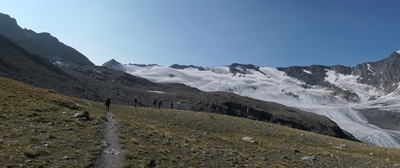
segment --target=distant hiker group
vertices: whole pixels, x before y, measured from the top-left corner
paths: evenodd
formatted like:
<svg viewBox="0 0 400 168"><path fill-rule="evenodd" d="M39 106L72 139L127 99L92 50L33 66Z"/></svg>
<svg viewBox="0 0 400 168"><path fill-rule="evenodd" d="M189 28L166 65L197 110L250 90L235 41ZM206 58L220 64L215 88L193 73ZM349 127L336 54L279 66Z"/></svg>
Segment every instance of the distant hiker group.
<svg viewBox="0 0 400 168"><path fill-rule="evenodd" d="M157 104L157 100L154 100L153 103L154 107L156 108L158 104L158 108L161 108L163 102L161 101L160 100Z"/></svg>
<svg viewBox="0 0 400 168"><path fill-rule="evenodd" d="M163 105L163 101L161 99L159 102L156 98L153 102L153 107L155 108L159 108L159 110L162 106ZM105 107L106 105L106 110L109 111L110 106L111 102L110 98L107 98L104 103ZM134 98L134 107L137 107L138 103L138 99L136 98ZM170 107L172 110L174 107L174 106L173 102L171 102Z"/></svg>
<svg viewBox="0 0 400 168"><path fill-rule="evenodd" d="M153 101L153 105L156 109L158 106L159 110L162 106L163 104L163 101L161 100L159 101L155 100ZM174 107L173 102L171 102L170 107L172 110Z"/></svg>

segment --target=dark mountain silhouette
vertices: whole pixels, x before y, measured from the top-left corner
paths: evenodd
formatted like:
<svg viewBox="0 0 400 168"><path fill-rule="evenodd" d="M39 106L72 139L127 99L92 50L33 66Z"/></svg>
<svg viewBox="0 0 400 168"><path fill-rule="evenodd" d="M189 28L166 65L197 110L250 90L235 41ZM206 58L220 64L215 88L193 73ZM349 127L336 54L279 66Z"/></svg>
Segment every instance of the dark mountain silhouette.
<svg viewBox="0 0 400 168"><path fill-rule="evenodd" d="M56 38L52 36L48 33L37 33L31 30L26 29L22 29L17 23L15 19L7 15L0 13L0 34L10 39L15 42L23 48L29 52L44 58L53 62L57 62L74 63L80 65L94 65L89 59L82 54L76 50L62 43Z"/></svg>
<svg viewBox="0 0 400 168"><path fill-rule="evenodd" d="M5 37L0 36L0 75L27 83L38 87L50 89L66 95L97 101L102 101L107 97L111 97L111 110L113 103L132 105L136 97L139 105L151 107L153 100L162 101L166 104L173 102L174 108L181 109L217 113L276 123L287 126L332 136L354 140L356 139L339 128L336 123L323 116L306 112L274 103L261 101L229 93L217 92L213 93L203 92L197 89L180 84L161 84L153 83L145 79L136 77L123 72L105 67L91 66L86 66L74 64L62 64L57 66L42 58L27 51Z"/></svg>

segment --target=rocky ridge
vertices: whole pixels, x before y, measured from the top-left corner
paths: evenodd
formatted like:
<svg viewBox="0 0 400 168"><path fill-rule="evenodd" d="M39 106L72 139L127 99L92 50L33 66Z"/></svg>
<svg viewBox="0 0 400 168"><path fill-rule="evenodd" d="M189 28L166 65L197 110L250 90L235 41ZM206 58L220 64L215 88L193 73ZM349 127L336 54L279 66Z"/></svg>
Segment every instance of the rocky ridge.
<svg viewBox="0 0 400 168"><path fill-rule="evenodd" d="M188 68L197 69L201 71L205 71L206 69L200 66L188 65L184 65L174 64L170 66L170 68L177 69L186 69Z"/></svg>
<svg viewBox="0 0 400 168"><path fill-rule="evenodd" d="M22 29L17 23L16 19L12 18L8 15L0 13L0 34L10 39L29 52L42 57L55 63L58 62L70 63L74 63L80 65L94 65L89 59L79 52L71 47L64 44L50 34L48 33L37 33L31 30L26 29Z"/></svg>
<svg viewBox="0 0 400 168"><path fill-rule="evenodd" d="M388 93L392 92L398 88L400 80L400 56L399 52L393 52L389 57L380 61L373 62L369 62L357 65L354 69L354 75L360 75L359 82L374 86L378 88L381 88L384 92Z"/></svg>

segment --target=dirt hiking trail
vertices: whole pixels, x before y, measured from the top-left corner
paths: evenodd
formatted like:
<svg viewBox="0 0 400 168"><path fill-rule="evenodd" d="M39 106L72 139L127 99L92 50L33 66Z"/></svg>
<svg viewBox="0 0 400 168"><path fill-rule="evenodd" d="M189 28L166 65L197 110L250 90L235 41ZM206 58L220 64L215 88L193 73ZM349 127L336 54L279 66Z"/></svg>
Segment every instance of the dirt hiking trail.
<svg viewBox="0 0 400 168"><path fill-rule="evenodd" d="M103 150L100 155L95 164L94 167L103 168L119 168L123 167L124 156L122 151L121 146L118 141L118 138L116 134L117 128L117 124L115 120L114 115L112 112L107 112L106 117L107 115L107 121L103 127L101 133L100 137L101 139Z"/></svg>

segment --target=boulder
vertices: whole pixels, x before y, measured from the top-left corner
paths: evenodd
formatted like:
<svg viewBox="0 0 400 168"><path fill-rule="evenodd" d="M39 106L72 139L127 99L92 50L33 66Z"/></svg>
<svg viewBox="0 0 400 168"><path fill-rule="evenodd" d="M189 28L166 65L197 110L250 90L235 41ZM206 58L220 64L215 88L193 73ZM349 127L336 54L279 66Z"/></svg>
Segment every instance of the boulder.
<svg viewBox="0 0 400 168"><path fill-rule="evenodd" d="M257 143L256 140L252 139L254 138L248 137L243 137L241 140L252 143Z"/></svg>
<svg viewBox="0 0 400 168"><path fill-rule="evenodd" d="M91 120L90 116L88 112L84 111L85 112L81 112L74 114L72 118L78 120L84 121Z"/></svg>

